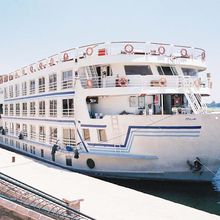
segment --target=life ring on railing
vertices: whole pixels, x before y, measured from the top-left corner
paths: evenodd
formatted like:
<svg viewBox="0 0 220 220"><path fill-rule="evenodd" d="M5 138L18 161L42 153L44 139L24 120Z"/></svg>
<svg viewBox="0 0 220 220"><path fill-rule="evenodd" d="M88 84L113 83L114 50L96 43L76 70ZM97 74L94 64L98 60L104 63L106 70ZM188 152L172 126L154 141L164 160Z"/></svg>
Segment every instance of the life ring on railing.
<svg viewBox="0 0 220 220"><path fill-rule="evenodd" d="M126 44L124 48L125 52L128 53L132 53L134 49L133 45L129 44Z"/></svg>
<svg viewBox="0 0 220 220"><path fill-rule="evenodd" d="M166 86L166 82L167 82L166 78L162 78L159 80L159 84L161 88L162 87Z"/></svg>
<svg viewBox="0 0 220 220"><path fill-rule="evenodd" d="M92 88L93 87L93 83L91 79L90 79L88 80L87 81L87 88Z"/></svg>
<svg viewBox="0 0 220 220"><path fill-rule="evenodd" d="M202 61L205 61L206 55L204 50L201 54Z"/></svg>
<svg viewBox="0 0 220 220"><path fill-rule="evenodd" d="M93 53L93 48L92 47L88 47L86 50L86 54L89 56L91 56Z"/></svg>
<svg viewBox="0 0 220 220"><path fill-rule="evenodd" d="M116 79L116 87L127 87L128 85L128 80L125 78L118 78L120 79Z"/></svg>
<svg viewBox="0 0 220 220"><path fill-rule="evenodd" d="M200 87L200 79L199 81L198 79L194 81L194 85L198 88Z"/></svg>
<svg viewBox="0 0 220 220"><path fill-rule="evenodd" d="M161 46L158 48L158 52L160 55L164 55L165 53L165 47Z"/></svg>
<svg viewBox="0 0 220 220"><path fill-rule="evenodd" d="M33 73L34 71L34 70L33 66L30 66L30 72Z"/></svg>
<svg viewBox="0 0 220 220"><path fill-rule="evenodd" d="M188 53L187 49L183 48L184 49L181 49L180 53L182 57L188 57Z"/></svg>
<svg viewBox="0 0 220 220"><path fill-rule="evenodd" d="M43 69L43 63L41 61L39 64L39 68L42 69Z"/></svg>
<svg viewBox="0 0 220 220"><path fill-rule="evenodd" d="M69 56L68 53L64 53L63 58L64 61L68 61L69 60Z"/></svg>

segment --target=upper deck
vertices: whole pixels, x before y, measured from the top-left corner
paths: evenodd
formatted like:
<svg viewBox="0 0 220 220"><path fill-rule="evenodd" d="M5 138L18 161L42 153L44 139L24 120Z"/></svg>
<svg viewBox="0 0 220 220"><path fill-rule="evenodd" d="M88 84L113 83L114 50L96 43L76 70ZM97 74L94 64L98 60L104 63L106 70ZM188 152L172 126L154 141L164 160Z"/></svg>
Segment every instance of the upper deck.
<svg viewBox="0 0 220 220"><path fill-rule="evenodd" d="M112 63L129 62L131 61L164 64L171 65L178 65L198 68L198 69L202 70L206 69L205 61L206 55L205 50L188 46L184 46L160 43L152 43L132 41L121 41L123 42L97 43L93 44L84 46L63 51L57 54L50 56L35 63L33 63L15 71L0 77L0 84L8 82L24 76L45 70L55 66L59 64L68 62L72 61L79 67L100 64Z"/></svg>

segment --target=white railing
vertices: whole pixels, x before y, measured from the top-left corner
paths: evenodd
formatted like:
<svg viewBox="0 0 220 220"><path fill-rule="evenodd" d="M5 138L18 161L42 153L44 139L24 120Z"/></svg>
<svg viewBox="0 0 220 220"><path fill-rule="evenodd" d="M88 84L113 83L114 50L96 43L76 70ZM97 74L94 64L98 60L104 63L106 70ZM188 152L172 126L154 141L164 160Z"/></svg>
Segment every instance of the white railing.
<svg viewBox="0 0 220 220"><path fill-rule="evenodd" d="M63 117L73 117L74 115L74 109L63 109Z"/></svg>
<svg viewBox="0 0 220 220"><path fill-rule="evenodd" d="M68 79L70 80L66 80L62 81L62 89L72 88L73 86L73 79Z"/></svg>
<svg viewBox="0 0 220 220"><path fill-rule="evenodd" d="M151 75L149 76L130 76L122 77L108 76L104 78L98 77L93 77L92 79L82 78L80 79L81 83L84 88L98 88L119 87L165 87L176 88L180 87L180 84L179 77L177 76L168 77L164 76L157 76ZM122 81L125 80L124 82Z"/></svg>
<svg viewBox="0 0 220 220"><path fill-rule="evenodd" d="M57 90L57 82L53 82L49 83L49 91L53 91Z"/></svg>
<svg viewBox="0 0 220 220"><path fill-rule="evenodd" d="M39 93L45 92L45 84L40 84L42 85L39 85L38 92L39 90Z"/></svg>
<svg viewBox="0 0 220 220"><path fill-rule="evenodd" d="M184 46L176 45L161 43L148 42L126 41L120 41L122 42L97 43L80 47L76 49L75 48L64 51L58 54L56 54L32 64L15 71L15 72L8 74L9 75L0 76L0 84L13 80L28 74L32 74L38 71L41 71L47 68L53 67L53 66L63 62L76 61L74 60L89 58L95 56L99 57L113 55L120 55L124 56L128 55L145 56L153 56L168 57L173 60L181 58L187 59L198 60L204 63L205 59L205 50L188 46Z"/></svg>

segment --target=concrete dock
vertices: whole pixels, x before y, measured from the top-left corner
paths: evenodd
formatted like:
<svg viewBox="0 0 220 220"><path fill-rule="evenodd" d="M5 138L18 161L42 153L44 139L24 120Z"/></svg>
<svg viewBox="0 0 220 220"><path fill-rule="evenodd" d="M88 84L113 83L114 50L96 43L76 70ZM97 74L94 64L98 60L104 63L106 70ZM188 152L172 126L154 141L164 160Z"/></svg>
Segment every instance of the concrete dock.
<svg viewBox="0 0 220 220"><path fill-rule="evenodd" d="M85 199L81 204L81 212L82 212L98 220L128 220L132 219L143 220L147 219L150 220L173 220L189 219L198 220L209 220L220 219L220 216L214 215L172 202L156 197L110 183L83 175L58 168L54 166L43 163L33 159L4 150L0 148L0 172L10 176L56 197L62 199L64 198L70 200ZM15 162L12 162L12 157L15 157Z"/></svg>

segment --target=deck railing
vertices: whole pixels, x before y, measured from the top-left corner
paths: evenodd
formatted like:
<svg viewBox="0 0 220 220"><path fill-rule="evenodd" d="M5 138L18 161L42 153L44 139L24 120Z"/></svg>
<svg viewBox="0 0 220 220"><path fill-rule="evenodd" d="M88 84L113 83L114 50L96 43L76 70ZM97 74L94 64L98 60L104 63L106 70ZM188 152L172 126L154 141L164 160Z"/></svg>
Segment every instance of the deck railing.
<svg viewBox="0 0 220 220"><path fill-rule="evenodd" d="M126 56L134 55L141 56L151 56L164 58L165 56L171 60L180 59L178 58L197 60L204 62L206 57L205 50L188 46L175 45L171 44L160 43L148 42L126 41L120 41L122 42L97 43L67 50L56 54L32 64L24 67L9 74L4 75L0 77L0 84L16 79L24 75L33 74L38 71L42 71L48 68L51 68L59 63L71 61L76 61L80 59L88 58L93 57L98 57L119 55Z"/></svg>

